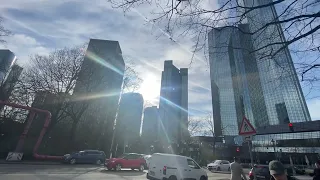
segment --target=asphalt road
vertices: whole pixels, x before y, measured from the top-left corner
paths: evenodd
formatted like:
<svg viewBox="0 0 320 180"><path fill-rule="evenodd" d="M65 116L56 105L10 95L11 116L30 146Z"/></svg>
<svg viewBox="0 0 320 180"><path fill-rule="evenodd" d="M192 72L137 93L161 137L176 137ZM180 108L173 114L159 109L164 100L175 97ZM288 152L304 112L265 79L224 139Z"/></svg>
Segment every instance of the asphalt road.
<svg viewBox="0 0 320 180"><path fill-rule="evenodd" d="M146 172L148 171L142 172L129 170L125 170L118 172L105 170L104 167L102 167L91 165L37 165L15 164L0 164L0 179L7 180L62 180L110 180L146 180ZM209 180L227 180L230 178L230 174L217 173L213 173L208 171Z"/></svg>

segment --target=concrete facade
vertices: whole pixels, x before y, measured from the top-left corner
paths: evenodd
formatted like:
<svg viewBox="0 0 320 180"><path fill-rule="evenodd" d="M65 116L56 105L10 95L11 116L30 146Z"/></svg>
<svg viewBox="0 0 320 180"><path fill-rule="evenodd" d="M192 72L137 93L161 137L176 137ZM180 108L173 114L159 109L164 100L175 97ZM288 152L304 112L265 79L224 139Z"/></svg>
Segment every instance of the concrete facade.
<svg viewBox="0 0 320 180"><path fill-rule="evenodd" d="M160 119L158 130L158 135L159 139L164 142L170 144L174 143L178 144L183 141L185 136L187 132L188 110L188 68L181 68L180 70L173 65L173 61L168 60L164 62L164 71L162 72L161 85L160 95L159 110Z"/></svg>

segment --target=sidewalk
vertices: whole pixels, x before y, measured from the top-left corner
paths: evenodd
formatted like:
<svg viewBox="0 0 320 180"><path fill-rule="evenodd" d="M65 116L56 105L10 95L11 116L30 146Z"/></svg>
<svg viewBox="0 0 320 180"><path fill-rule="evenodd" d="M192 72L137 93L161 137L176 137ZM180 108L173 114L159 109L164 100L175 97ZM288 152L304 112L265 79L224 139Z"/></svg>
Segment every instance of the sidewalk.
<svg viewBox="0 0 320 180"><path fill-rule="evenodd" d="M39 161L33 160L35 161L30 160L20 161L7 161L3 159L0 159L0 164L20 164L35 165L62 165L62 162L56 161Z"/></svg>

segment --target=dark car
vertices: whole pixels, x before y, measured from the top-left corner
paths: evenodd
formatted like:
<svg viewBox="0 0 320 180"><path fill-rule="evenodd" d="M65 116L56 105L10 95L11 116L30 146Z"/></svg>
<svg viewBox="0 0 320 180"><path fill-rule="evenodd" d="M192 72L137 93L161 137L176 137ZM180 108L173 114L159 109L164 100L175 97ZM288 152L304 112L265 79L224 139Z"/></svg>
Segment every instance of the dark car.
<svg viewBox="0 0 320 180"><path fill-rule="evenodd" d="M255 165L254 167L255 171L255 175L257 180L269 180L271 177L269 170L269 169L268 165ZM252 180L254 179L253 173L253 169L251 169L251 171L249 173L249 179Z"/></svg>
<svg viewBox="0 0 320 180"><path fill-rule="evenodd" d="M296 174L303 175L305 174L305 170L300 168L296 166L293 166L294 169L296 173ZM292 167L292 166L287 168L287 173L289 174L293 174Z"/></svg>
<svg viewBox="0 0 320 180"><path fill-rule="evenodd" d="M269 180L271 177L269 170L269 169L268 165L254 165L256 178L258 180ZM286 173L287 171L288 176L292 177L293 174L292 169L292 168L287 166L286 169ZM249 173L249 176L250 180L253 180L254 178L252 170L254 169L251 169ZM294 167L297 174L303 173L304 170L299 169L296 167Z"/></svg>
<svg viewBox="0 0 320 180"><path fill-rule="evenodd" d="M82 151L76 152L69 154L64 155L64 162L72 164L81 163L85 164L86 163L95 164L99 165L105 162L106 156L104 152L103 151L95 150L84 150Z"/></svg>
<svg viewBox="0 0 320 180"><path fill-rule="evenodd" d="M137 169L140 171L142 171L145 169L146 165L146 161L143 156L144 155L133 153L128 153L130 154L125 154L121 156L118 158L107 159L105 162L105 168L106 166L108 170L112 170L113 169L117 171L119 171L123 168L131 168L132 170Z"/></svg>

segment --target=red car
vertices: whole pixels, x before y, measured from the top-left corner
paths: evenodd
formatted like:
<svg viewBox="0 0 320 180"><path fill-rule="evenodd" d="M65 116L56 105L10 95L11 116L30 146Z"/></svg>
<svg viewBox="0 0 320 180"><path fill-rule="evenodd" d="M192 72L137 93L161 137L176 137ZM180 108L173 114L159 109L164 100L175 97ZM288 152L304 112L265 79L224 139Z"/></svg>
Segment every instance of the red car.
<svg viewBox="0 0 320 180"><path fill-rule="evenodd" d="M107 167L108 170L114 170L119 171L123 168L131 168L132 170L137 169L142 172L145 168L146 164L146 162L143 156L139 154L133 153L128 153L130 154L125 154L118 158L116 158L106 159L105 164L104 166Z"/></svg>

